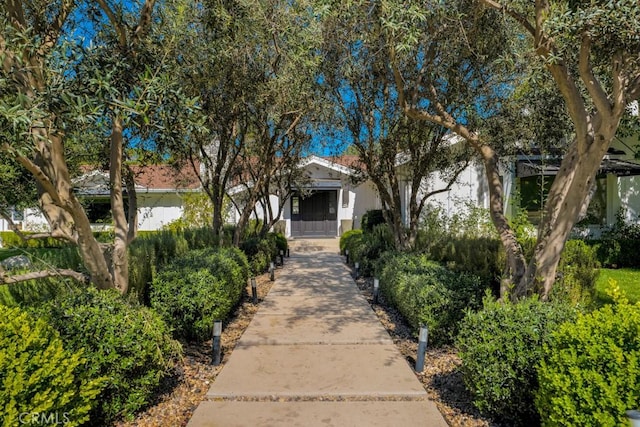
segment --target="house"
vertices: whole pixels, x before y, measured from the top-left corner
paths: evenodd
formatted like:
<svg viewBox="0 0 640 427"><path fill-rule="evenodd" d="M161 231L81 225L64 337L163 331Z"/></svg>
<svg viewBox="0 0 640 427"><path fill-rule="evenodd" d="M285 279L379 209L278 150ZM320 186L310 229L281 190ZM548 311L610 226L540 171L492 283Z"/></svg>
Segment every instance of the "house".
<svg viewBox="0 0 640 427"><path fill-rule="evenodd" d="M183 199L184 193L200 191L200 181L190 166L178 171L168 165L146 165L132 167L135 178L138 210L138 229L142 231L157 230L177 219L181 218L184 204ZM99 231L110 229L111 220L109 186L109 172L97 169L85 168L84 173L73 181L74 187L85 208L94 230ZM45 218L38 209L31 208L21 212L16 212L13 219L24 231L43 231L49 229ZM5 220L0 220L0 231L10 231L9 227ZM125 192L125 206L128 199Z"/></svg>
<svg viewBox="0 0 640 427"><path fill-rule="evenodd" d="M588 237L598 237L603 230L615 224L618 214L621 213L625 222L637 222L640 215L640 165L637 158L638 140L627 136L627 138L615 138L607 154L602 160L586 217L579 224L579 234ZM515 202L527 212L532 223L539 221L542 207L560 164L560 156L542 156L538 154L518 156L510 171L510 179L514 184L509 196L511 205Z"/></svg>
<svg viewBox="0 0 640 427"><path fill-rule="evenodd" d="M336 158L328 158L311 155L304 159L300 165L308 179L308 185L296 192L284 202L282 215L280 220L281 228L287 237L336 237L353 228L359 228L362 217L368 210L381 208L381 201L373 184L369 181L357 182L358 172L353 166L356 162L356 156L344 156ZM280 206L280 198L276 195L270 195L271 210L277 212ZM260 206L256 206L253 218L262 218L264 212ZM232 223L236 222L239 215L238 211L234 210L227 220ZM242 191L242 187L235 187L230 192Z"/></svg>
<svg viewBox="0 0 640 427"><path fill-rule="evenodd" d="M351 229L360 227L362 216L369 210L382 208L381 200L372 182L361 178L356 156L326 157L309 155L300 165L308 179L305 186L285 200L278 226L289 237L336 237ZM581 222L584 234L597 237L604 228L614 224L619 211L624 213L626 221L637 221L640 214L640 165L636 161L637 141L631 138L615 140L602 162L587 218ZM167 165L154 165L135 168L140 230L156 230L181 217L184 205L182 196L187 192L201 191L198 178L189 167L177 172ZM558 169L559 157L545 156L533 153L520 155L504 161L501 170L505 195L504 211L509 217L517 208L525 210L534 225L539 219L546 195ZM489 204L489 191L482 163L476 161L469 164L448 191L434 195L429 200L430 205L439 207L448 216L464 212L468 206L487 208ZM108 173L100 170L88 171L73 182L79 195L85 200L89 217L97 230L108 228L110 219L108 183ZM35 210L28 210L24 213L16 212L16 219L21 220L24 229L39 230L47 227L44 218ZM404 217L407 222L406 203L410 196L410 187L401 180L400 189ZM445 185L436 172L425 182L424 189L440 188ZM280 197L272 193L269 201L273 212L278 212ZM239 213L233 208L226 220L231 223L237 222ZM253 218L262 218L264 214L260 205L256 205ZM229 193L243 191L243 186L236 186ZM0 231L9 228L1 220ZM398 167L403 168L403 162L399 161Z"/></svg>

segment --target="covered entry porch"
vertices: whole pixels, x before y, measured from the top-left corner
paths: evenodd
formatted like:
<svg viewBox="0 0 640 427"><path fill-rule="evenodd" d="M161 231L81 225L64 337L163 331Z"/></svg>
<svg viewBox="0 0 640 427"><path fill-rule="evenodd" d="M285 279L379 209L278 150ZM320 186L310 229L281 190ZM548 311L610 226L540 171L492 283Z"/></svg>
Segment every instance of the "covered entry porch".
<svg viewBox="0 0 640 427"><path fill-rule="evenodd" d="M335 237L338 233L338 189L327 189L325 190L314 190L309 194L294 193L291 199L290 209L291 221L291 237Z"/></svg>

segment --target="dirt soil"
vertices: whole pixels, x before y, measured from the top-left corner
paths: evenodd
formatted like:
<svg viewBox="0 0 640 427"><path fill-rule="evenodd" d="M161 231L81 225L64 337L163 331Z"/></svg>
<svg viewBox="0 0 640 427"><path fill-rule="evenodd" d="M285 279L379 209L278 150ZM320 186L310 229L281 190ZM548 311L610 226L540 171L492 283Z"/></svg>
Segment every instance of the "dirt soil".
<svg viewBox="0 0 640 427"><path fill-rule="evenodd" d="M235 345L259 308L252 303L251 290L248 285L246 294L241 304L224 326L222 336L222 363L218 366L211 365L211 340L202 344L183 343L184 357L176 375L164 384L165 393L159 396L146 411L142 412L132 421L122 421L115 424L116 427L146 427L185 426L199 404L203 400L210 386L229 358ZM424 386L430 398L435 401L448 424L453 427L500 427L500 425L480 415L473 406L471 397L464 387L461 375L458 369L461 362L454 349L450 347L427 350L424 372L415 374ZM415 365L418 342L402 317L394 308L388 306L381 297L379 301L373 308L384 326L389 332L394 342L411 366ZM257 285L259 300L263 299L269 291L273 282L269 281L269 276L265 274L257 278ZM372 279L359 279L356 283L371 305L373 301Z"/></svg>

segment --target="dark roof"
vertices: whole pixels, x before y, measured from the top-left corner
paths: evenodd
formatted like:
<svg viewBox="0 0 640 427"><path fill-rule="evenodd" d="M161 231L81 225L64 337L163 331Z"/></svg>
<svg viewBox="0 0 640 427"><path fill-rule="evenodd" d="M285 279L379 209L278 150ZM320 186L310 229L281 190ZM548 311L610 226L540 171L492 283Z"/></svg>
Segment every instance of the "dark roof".
<svg viewBox="0 0 640 427"><path fill-rule="evenodd" d="M545 176L553 176L557 175L560 165L560 159L545 159L544 161L540 159L521 159L517 161L516 172L516 177ZM640 176L640 164L626 160L611 158L604 158L601 163L598 173L600 175L613 174L617 176Z"/></svg>

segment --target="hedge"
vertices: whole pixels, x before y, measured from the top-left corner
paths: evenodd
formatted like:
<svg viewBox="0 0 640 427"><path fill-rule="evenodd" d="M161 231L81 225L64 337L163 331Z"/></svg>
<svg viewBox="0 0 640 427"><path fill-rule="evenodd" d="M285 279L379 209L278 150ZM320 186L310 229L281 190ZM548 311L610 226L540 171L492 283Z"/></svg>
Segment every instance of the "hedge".
<svg viewBox="0 0 640 427"><path fill-rule="evenodd" d="M247 284L249 273L249 267L245 256L237 248L227 248L223 249L208 249L191 251L169 264L154 278L150 295L151 305L173 329L176 337L191 340L204 341L211 338L214 320L224 320L239 302Z"/></svg>

